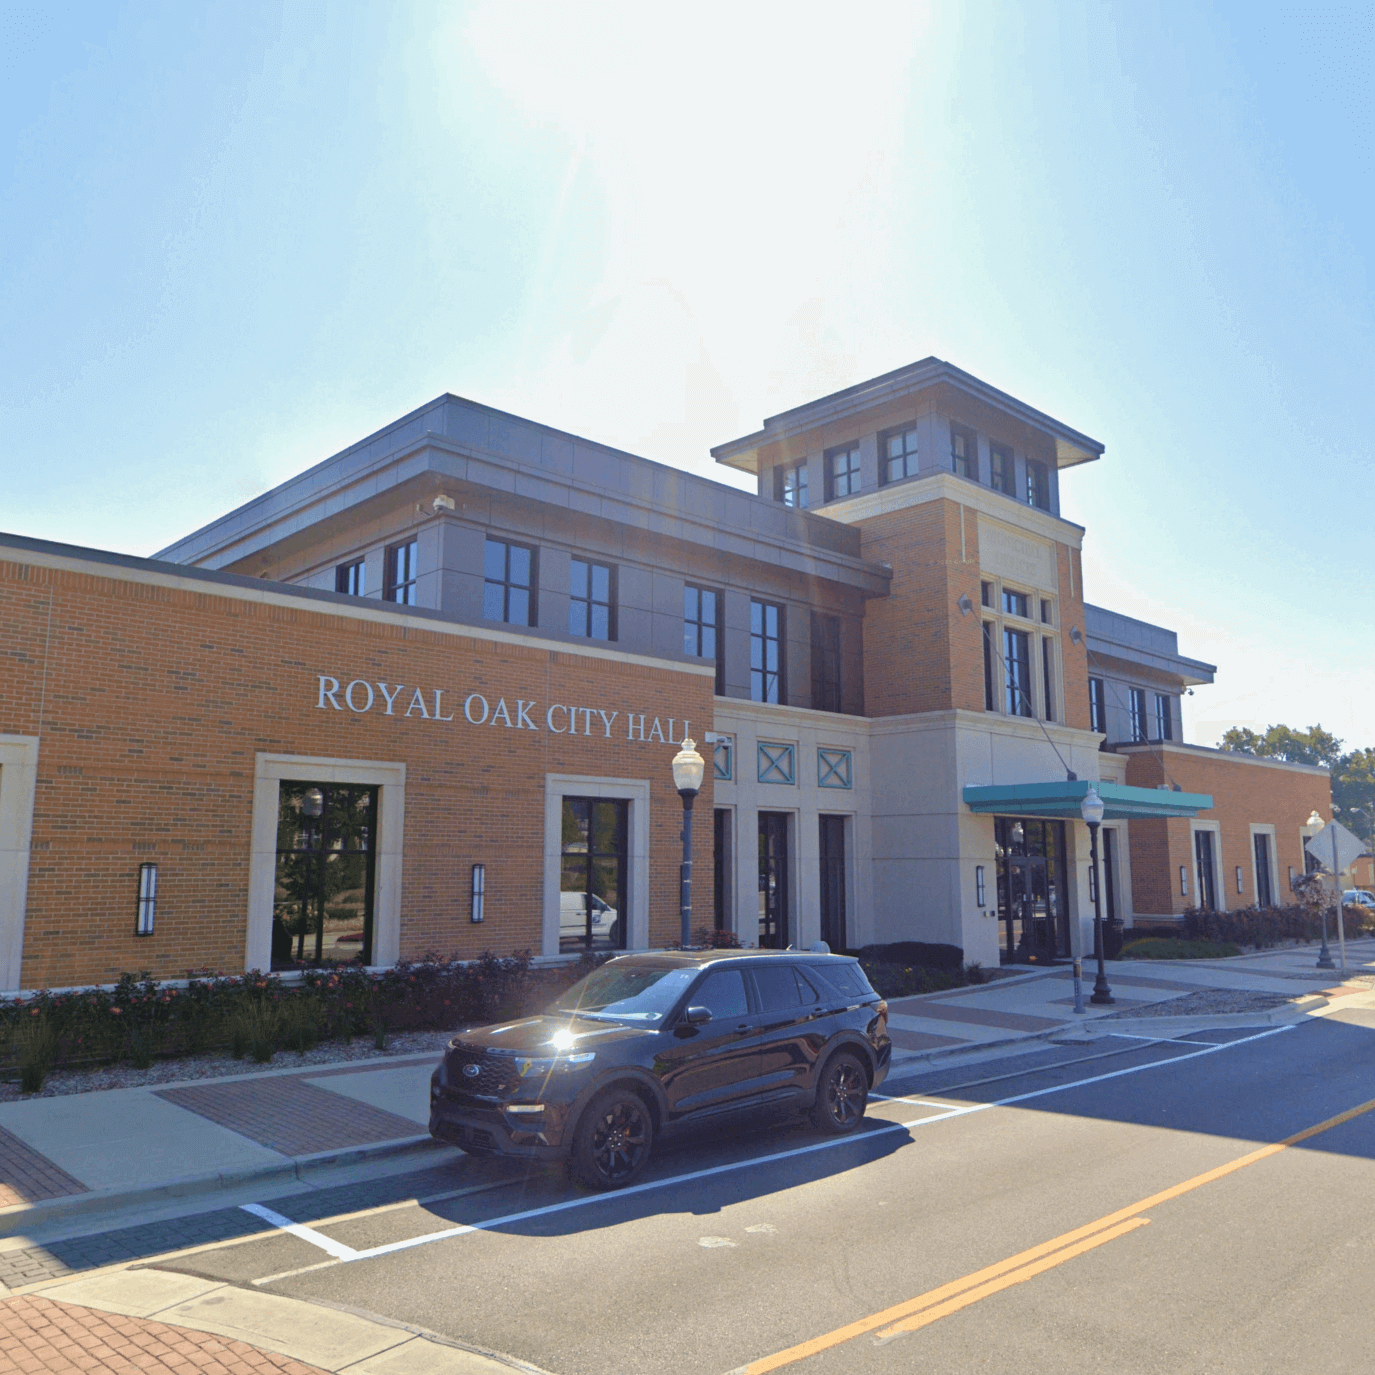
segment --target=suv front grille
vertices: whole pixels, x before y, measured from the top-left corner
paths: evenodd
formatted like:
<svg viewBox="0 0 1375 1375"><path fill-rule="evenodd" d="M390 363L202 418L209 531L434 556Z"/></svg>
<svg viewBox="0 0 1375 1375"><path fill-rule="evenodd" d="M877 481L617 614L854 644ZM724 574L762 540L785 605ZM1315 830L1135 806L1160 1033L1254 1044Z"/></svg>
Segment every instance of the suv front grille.
<svg viewBox="0 0 1375 1375"><path fill-rule="evenodd" d="M509 1095L519 1086L520 1078L513 1059L502 1057L493 1057L476 1050L461 1046L450 1049L447 1054L447 1083L451 1090L478 1096L493 1097ZM464 1065L477 1065L478 1073L474 1076L464 1072Z"/></svg>

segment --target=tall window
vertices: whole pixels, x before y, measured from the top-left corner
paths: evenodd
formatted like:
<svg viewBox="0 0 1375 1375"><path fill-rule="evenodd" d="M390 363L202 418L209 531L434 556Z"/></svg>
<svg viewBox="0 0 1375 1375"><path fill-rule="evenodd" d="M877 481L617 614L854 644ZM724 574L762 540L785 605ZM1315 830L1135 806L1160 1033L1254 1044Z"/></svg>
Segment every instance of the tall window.
<svg viewBox="0 0 1375 1375"><path fill-rule="evenodd" d="M760 702L782 704L786 701L783 677L783 608L776 604L754 600L751 604L751 699Z"/></svg>
<svg viewBox="0 0 1375 1375"><path fill-rule="evenodd" d="M995 647L996 625L991 622L983 622L983 655L985 710L996 711L995 686L996 682L995 657Z"/></svg>
<svg viewBox="0 0 1375 1375"><path fill-rule="evenodd" d="M359 559L336 567L336 592L357 597L365 596L365 560Z"/></svg>
<svg viewBox="0 0 1375 1375"><path fill-rule="evenodd" d="M1131 688L1129 692L1130 718L1133 741L1144 741L1148 740L1146 701L1146 693L1143 689Z"/></svg>
<svg viewBox="0 0 1375 1375"><path fill-rule="evenodd" d="M1103 679L1090 677L1089 684L1090 723L1093 731L1104 734L1107 732L1105 701L1105 685Z"/></svg>
<svg viewBox="0 0 1375 1375"><path fill-rule="evenodd" d="M1256 833L1253 838L1255 861L1257 906L1268 907L1273 905L1273 894L1270 864L1270 839L1267 833Z"/></svg>
<svg viewBox="0 0 1375 1375"><path fill-rule="evenodd" d="M1015 462L1013 452L1010 448L997 444L990 444L991 474L991 485L993 489L1010 496L1015 496Z"/></svg>
<svg viewBox="0 0 1375 1375"><path fill-rule="evenodd" d="M1044 463L1028 459L1026 463L1027 487L1027 504L1045 510L1050 510L1049 479L1048 468Z"/></svg>
<svg viewBox="0 0 1375 1375"><path fill-rule="evenodd" d="M775 468L775 498L788 506L801 509L808 507L808 469L806 459L793 464Z"/></svg>
<svg viewBox="0 0 1375 1375"><path fill-rule="evenodd" d="M1155 694L1156 732L1157 738L1162 741L1172 741L1172 700L1170 696L1165 694Z"/></svg>
<svg viewBox="0 0 1375 1375"><path fill-rule="evenodd" d="M978 473L977 448L977 440L974 432L964 427L951 424L951 469L958 476L977 479Z"/></svg>
<svg viewBox="0 0 1375 1375"><path fill-rule="evenodd" d="M1217 905L1216 900L1213 833L1207 830L1199 830L1194 833L1196 855L1197 887L1198 908L1205 910L1215 910Z"/></svg>
<svg viewBox="0 0 1375 1375"><path fill-rule="evenodd" d="M1042 650L1043 688L1043 708L1044 720L1054 721L1053 704L1054 700L1053 689L1053 643L1051 637L1046 636L1041 639Z"/></svg>
<svg viewBox="0 0 1375 1375"><path fill-rule="evenodd" d="M818 613L814 611L811 615L812 707L817 710L842 711L842 699L840 647L840 621L838 617Z"/></svg>
<svg viewBox="0 0 1375 1375"><path fill-rule="evenodd" d="M716 667L715 693L724 696L724 669L723 638L720 621L721 595L718 591L688 584L684 590L684 651L686 655L712 661Z"/></svg>
<svg viewBox="0 0 1375 1375"><path fill-rule="evenodd" d="M560 953L588 950L625 949L627 944L628 803L622 801L574 797L563 798L560 888Z"/></svg>
<svg viewBox="0 0 1375 1375"><path fill-rule="evenodd" d="M1005 588L1003 592L1003 609L1005 614L1013 615L1025 618L1029 617L1029 599L1027 594L1018 592Z"/></svg>
<svg viewBox="0 0 1375 1375"><path fill-rule="evenodd" d="M859 446L855 444L827 451L825 458L826 472L826 499L831 500L855 494L860 490Z"/></svg>
<svg viewBox="0 0 1375 1375"><path fill-rule="evenodd" d="M917 431L914 427L884 435L880 441L881 462L880 481L885 484L916 475L918 467L918 440Z"/></svg>
<svg viewBox="0 0 1375 1375"><path fill-rule="evenodd" d="M614 569L609 566L574 558L571 562L570 581L569 631L574 636L610 641L615 639L614 590L615 582Z"/></svg>
<svg viewBox="0 0 1375 1375"><path fill-rule="evenodd" d="M847 949L846 906L845 817L836 815L820 815L819 820L820 921L820 938L837 951Z"/></svg>
<svg viewBox="0 0 1375 1375"><path fill-rule="evenodd" d="M484 556L484 590L483 613L485 619L527 626L535 624L535 551L526 546L488 538L486 542Z"/></svg>
<svg viewBox="0 0 1375 1375"><path fill-rule="evenodd" d="M418 541L413 540L387 547L385 558L384 598L388 601L413 606L416 602L416 586L418 559Z"/></svg>
<svg viewBox="0 0 1375 1375"><path fill-rule="evenodd" d="M1032 717L1030 637L1026 632L1006 629L1004 633L1004 655L1006 662L1006 678L1007 710L1009 714Z"/></svg>

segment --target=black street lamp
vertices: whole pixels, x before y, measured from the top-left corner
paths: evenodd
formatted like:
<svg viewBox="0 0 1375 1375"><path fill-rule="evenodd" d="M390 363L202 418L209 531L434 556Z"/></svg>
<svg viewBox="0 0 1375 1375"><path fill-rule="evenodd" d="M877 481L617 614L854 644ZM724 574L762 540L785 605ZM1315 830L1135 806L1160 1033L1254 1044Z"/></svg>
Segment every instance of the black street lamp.
<svg viewBox="0 0 1375 1375"><path fill-rule="evenodd" d="M1095 1005L1112 1005L1115 1001L1106 978L1098 862L1098 831L1105 812L1104 803L1091 783L1081 803L1081 814L1090 831L1090 851L1094 913L1094 950L1097 966L1095 985L1090 1000Z"/></svg>
<svg viewBox="0 0 1375 1375"><path fill-rule="evenodd" d="M691 915L692 861L691 844L693 803L703 781L705 761L696 749L694 740L687 736L671 764L674 783L683 801L684 816L682 834L682 852L680 894L681 946L686 949L691 945Z"/></svg>

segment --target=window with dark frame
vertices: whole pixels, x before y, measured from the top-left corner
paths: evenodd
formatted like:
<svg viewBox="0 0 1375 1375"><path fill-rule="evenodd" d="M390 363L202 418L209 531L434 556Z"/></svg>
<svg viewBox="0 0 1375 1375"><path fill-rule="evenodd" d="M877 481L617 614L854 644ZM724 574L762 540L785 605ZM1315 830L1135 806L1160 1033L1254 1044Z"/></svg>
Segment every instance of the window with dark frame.
<svg viewBox="0 0 1375 1375"><path fill-rule="evenodd" d="M996 628L993 622L983 622L983 654L985 710L996 711L995 688L996 678L994 662L995 655L994 642Z"/></svg>
<svg viewBox="0 0 1375 1375"><path fill-rule="evenodd" d="M805 459L789 465L783 465L775 468L775 498L786 506L801 509L808 507L808 465Z"/></svg>
<svg viewBox="0 0 1375 1375"><path fill-rule="evenodd" d="M888 432L880 437L880 484L884 485L918 475L918 435L915 426L901 431Z"/></svg>
<svg viewBox="0 0 1375 1375"><path fill-rule="evenodd" d="M826 485L826 497L828 501L856 494L860 489L860 464L858 443L827 451L825 457Z"/></svg>
<svg viewBox="0 0 1375 1375"><path fill-rule="evenodd" d="M1004 656L1006 663L1005 679L1007 710L1008 714L1029 717L1034 717L1031 689L1030 635L1023 631L1004 629Z"/></svg>
<svg viewBox="0 0 1375 1375"><path fill-rule="evenodd" d="M610 566L575 558L571 560L570 579L569 633L575 636L606 641L616 640L615 607L615 569Z"/></svg>
<svg viewBox="0 0 1375 1375"><path fill-rule="evenodd" d="M385 558L384 599L390 602L413 606L416 602L418 556L418 541L412 540L387 547Z"/></svg>
<svg viewBox="0 0 1375 1375"><path fill-rule="evenodd" d="M1043 624L1049 625L1053 624L1053 610L1051 601L1047 599L1041 599L1040 604L1040 617Z"/></svg>
<svg viewBox="0 0 1375 1375"><path fill-rule="evenodd" d="M951 470L957 475L978 480L977 440L975 432L964 427L951 423Z"/></svg>
<svg viewBox="0 0 1375 1375"><path fill-rule="evenodd" d="M535 579L536 573L536 558L534 549L524 545L488 538L485 543L484 560L484 590L483 613L484 619L528 626L536 623Z"/></svg>
<svg viewBox="0 0 1375 1375"><path fill-rule="evenodd" d="M1043 510L1050 510L1049 475L1047 465L1041 462L1028 459L1026 463L1027 489L1027 504Z"/></svg>
<svg viewBox="0 0 1375 1375"><path fill-rule="evenodd" d="M991 485L994 490L1010 496L1015 496L1015 461L1012 449L996 443L990 443Z"/></svg>
<svg viewBox="0 0 1375 1375"><path fill-rule="evenodd" d="M819 819L820 937L835 951L847 949L846 912L846 881L845 820L844 816L821 814Z"/></svg>
<svg viewBox="0 0 1375 1375"><path fill-rule="evenodd" d="M1257 832L1253 839L1256 875L1256 898L1258 907L1269 907L1273 905L1273 892L1270 865L1270 838L1267 833Z"/></svg>
<svg viewBox="0 0 1375 1375"><path fill-rule="evenodd" d="M751 700L776 704L785 704L783 637L784 612L780 605L752 599L751 606Z"/></svg>
<svg viewBox="0 0 1375 1375"><path fill-rule="evenodd" d="M625 801L566 796L562 800L560 871L560 953L627 948L628 923L625 918L628 904L629 832L629 804Z"/></svg>
<svg viewBox="0 0 1375 1375"><path fill-rule="evenodd" d="M812 709L838 712L842 710L841 657L840 650L840 620L838 616L828 615L812 611L811 619Z"/></svg>
<svg viewBox="0 0 1375 1375"><path fill-rule="evenodd" d="M1043 678L1043 715L1046 722L1055 720L1053 708L1054 699L1053 690L1053 661L1054 651L1051 637L1046 636L1041 639Z"/></svg>
<svg viewBox="0 0 1375 1375"><path fill-rule="evenodd" d="M991 609L994 603L993 598L993 583L989 581L982 581L980 585L981 591L981 605Z"/></svg>
<svg viewBox="0 0 1375 1375"><path fill-rule="evenodd" d="M1131 688L1129 692L1129 705L1132 742L1145 742L1148 738L1146 694L1143 689Z"/></svg>
<svg viewBox="0 0 1375 1375"><path fill-rule="evenodd" d="M724 637L721 627L722 594L718 591L686 583L684 591L684 653L689 656L713 661L716 669L715 695L724 695Z"/></svg>
<svg viewBox="0 0 1375 1375"><path fill-rule="evenodd" d="M356 597L365 596L366 580L366 564L364 558L336 566L335 592Z"/></svg>
<svg viewBox="0 0 1375 1375"><path fill-rule="evenodd" d="M1155 694L1156 732L1157 739L1164 741L1172 741L1172 698L1166 694Z"/></svg>
<svg viewBox="0 0 1375 1375"><path fill-rule="evenodd" d="M1003 592L1003 610L1005 614L1013 615L1024 618L1029 618L1029 599L1027 594L1018 592L1005 588Z"/></svg>
<svg viewBox="0 0 1375 1375"><path fill-rule="evenodd" d="M1092 731L1103 734L1107 733L1105 701L1105 685L1103 679L1090 677L1089 684L1090 723Z"/></svg>

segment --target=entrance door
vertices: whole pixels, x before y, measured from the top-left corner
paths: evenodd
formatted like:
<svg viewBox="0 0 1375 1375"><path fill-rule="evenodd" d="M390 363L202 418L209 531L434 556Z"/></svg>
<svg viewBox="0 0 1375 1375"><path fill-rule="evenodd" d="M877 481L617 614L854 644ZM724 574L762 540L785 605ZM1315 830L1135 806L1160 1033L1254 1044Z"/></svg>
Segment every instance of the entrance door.
<svg viewBox="0 0 1375 1375"><path fill-rule="evenodd" d="M1109 920L1117 919L1119 915L1118 909L1115 867L1116 837L1116 829L1102 828L1100 834L1102 845L1102 868L1104 887L1104 907L1103 916Z"/></svg>
<svg viewBox="0 0 1375 1375"><path fill-rule="evenodd" d="M628 848L628 805L625 801L565 796L563 801L560 888L560 953L626 948L626 924Z"/></svg>
<svg viewBox="0 0 1375 1375"><path fill-rule="evenodd" d="M846 894L845 817L822 815L819 819L820 879L820 937L835 951L846 950Z"/></svg>
<svg viewBox="0 0 1375 1375"><path fill-rule="evenodd" d="M1003 930L1003 963L1049 963L1068 954L1068 923L1064 876L1064 822L999 817L995 819L995 837L998 866L999 919Z"/></svg>
<svg viewBox="0 0 1375 1375"><path fill-rule="evenodd" d="M272 970L292 969L304 964L372 962L376 824L379 789L375 786L283 781L279 787L279 810L271 956Z"/></svg>
<svg viewBox="0 0 1375 1375"><path fill-rule="evenodd" d="M759 930L758 941L759 947L783 949L788 945L789 882L788 813L760 811L758 815Z"/></svg>
<svg viewBox="0 0 1375 1375"><path fill-rule="evenodd" d="M1216 896L1214 878L1213 832L1205 830L1195 831L1195 840L1198 902L1201 909L1210 911L1216 909Z"/></svg>

